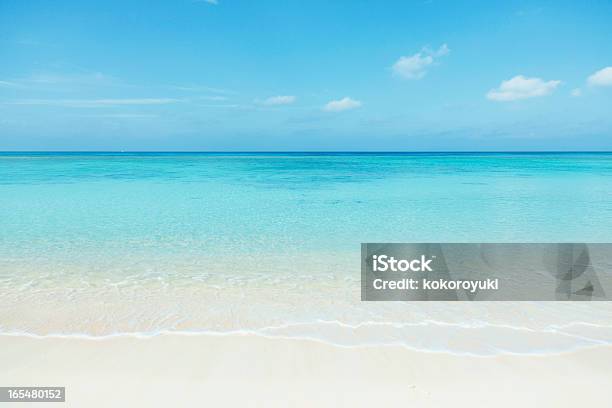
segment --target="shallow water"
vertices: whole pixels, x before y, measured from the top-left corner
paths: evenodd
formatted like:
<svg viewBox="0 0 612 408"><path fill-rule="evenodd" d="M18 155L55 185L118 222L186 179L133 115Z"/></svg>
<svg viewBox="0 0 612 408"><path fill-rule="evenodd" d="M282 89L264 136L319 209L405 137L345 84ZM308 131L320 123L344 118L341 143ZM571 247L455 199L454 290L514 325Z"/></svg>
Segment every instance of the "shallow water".
<svg viewBox="0 0 612 408"><path fill-rule="evenodd" d="M507 352L554 352L612 341L612 307L609 302L560 304L556 303L363 303L359 301L359 251L361 242L612 242L612 155L596 153L570 154L347 154L200 154L2 153L0 161L0 330L5 333L109 335L119 333L157 333L163 331L215 333L246 331L267 335L307 337L347 346L369 344L401 344L423 350L484 353Z"/></svg>

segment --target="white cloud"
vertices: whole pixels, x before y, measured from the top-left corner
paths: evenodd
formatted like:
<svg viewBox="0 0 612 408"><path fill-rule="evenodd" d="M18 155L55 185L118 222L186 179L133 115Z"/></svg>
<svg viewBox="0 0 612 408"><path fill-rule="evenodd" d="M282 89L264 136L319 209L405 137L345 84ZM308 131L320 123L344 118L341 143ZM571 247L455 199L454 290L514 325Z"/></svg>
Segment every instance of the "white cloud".
<svg viewBox="0 0 612 408"><path fill-rule="evenodd" d="M608 66L596 72L588 77L588 84L592 86L612 86L612 66Z"/></svg>
<svg viewBox="0 0 612 408"><path fill-rule="evenodd" d="M64 89L67 87L89 87L117 85L118 81L114 78L98 72L92 72L88 73L68 74L39 73L28 76L6 80L0 80L0 86L9 87L34 89L38 90L43 89Z"/></svg>
<svg viewBox="0 0 612 408"><path fill-rule="evenodd" d="M359 101L353 99L349 97L345 97L339 100L333 100L329 102L324 106L323 110L330 112L338 112L358 108L363 104Z"/></svg>
<svg viewBox="0 0 612 408"><path fill-rule="evenodd" d="M294 103L297 98L295 96L289 95L281 95L277 96L273 96L266 99L261 102L262 104L271 106L282 105L286 105Z"/></svg>
<svg viewBox="0 0 612 408"><path fill-rule="evenodd" d="M212 95L214 96L200 96L195 98L195 99L199 99L211 101L227 101L228 99L228 97L224 96L218 96Z"/></svg>
<svg viewBox="0 0 612 408"><path fill-rule="evenodd" d="M133 105L161 105L179 102L182 100L170 98L129 98L127 99L29 99L19 100L12 102L8 102L8 104L15 105L36 105L57 106L85 108L107 107Z"/></svg>
<svg viewBox="0 0 612 408"><path fill-rule="evenodd" d="M131 114L98 114L84 115L80 115L81 117L98 118L122 119L139 119L154 118L159 115L149 114L129 113Z"/></svg>
<svg viewBox="0 0 612 408"><path fill-rule="evenodd" d="M17 83L12 81L6 81L0 80L0 86L5 87L17 87L21 86Z"/></svg>
<svg viewBox="0 0 612 408"><path fill-rule="evenodd" d="M580 88L576 88L571 91L571 96L576 97L578 97L582 95L582 90Z"/></svg>
<svg viewBox="0 0 612 408"><path fill-rule="evenodd" d="M402 56L392 67L395 74L406 79L420 79L424 77L426 73L426 68L433 63L433 57L429 55L424 56L422 53L418 53L409 57Z"/></svg>
<svg viewBox="0 0 612 408"><path fill-rule="evenodd" d="M447 55L450 53L450 49L446 43L445 43L436 51L430 51L435 57L439 57ZM424 50L428 50L427 46Z"/></svg>
<svg viewBox="0 0 612 408"><path fill-rule="evenodd" d="M250 107L246 105L236 104L203 104L201 105L197 105L197 106L205 108L209 108L230 109L246 109Z"/></svg>
<svg viewBox="0 0 612 408"><path fill-rule="evenodd" d="M219 4L218 0L195 0L195 2L202 2L207 3L213 5L217 5Z"/></svg>
<svg viewBox="0 0 612 408"><path fill-rule="evenodd" d="M539 78L527 78L521 75L518 75L508 80L502 81L498 88L490 90L486 95L487 99L503 102L543 96L551 94L562 81L557 80L545 81Z"/></svg>
<svg viewBox="0 0 612 408"><path fill-rule="evenodd" d="M81 84L86 85L99 84L103 82L108 82L114 80L113 78L99 72L88 72L90 73L70 74L63 74L41 73L35 74L23 80L25 81L37 84Z"/></svg>
<svg viewBox="0 0 612 408"><path fill-rule="evenodd" d="M217 94L228 95L233 95L238 93L236 91L224 89L205 86L199 85L188 85L184 86L182 85L180 86L170 86L169 89L180 90L178 91L195 92L208 92Z"/></svg>
<svg viewBox="0 0 612 408"><path fill-rule="evenodd" d="M411 56L401 56L392 67L393 73L401 78L414 80L423 78L426 75L428 67L435 63L436 59L449 54L450 50L447 44L443 44L438 50L431 50L426 47L421 51Z"/></svg>

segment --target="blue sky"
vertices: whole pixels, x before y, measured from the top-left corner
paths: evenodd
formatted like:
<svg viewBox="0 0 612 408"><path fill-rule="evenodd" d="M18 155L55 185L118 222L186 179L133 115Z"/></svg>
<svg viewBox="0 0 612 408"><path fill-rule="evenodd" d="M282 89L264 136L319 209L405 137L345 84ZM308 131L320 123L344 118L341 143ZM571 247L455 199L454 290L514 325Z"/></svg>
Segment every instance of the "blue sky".
<svg viewBox="0 0 612 408"><path fill-rule="evenodd" d="M164 1L50 1L0 0L0 150L591 150L612 149L612 2L543 2L341 1L184 0Z"/></svg>

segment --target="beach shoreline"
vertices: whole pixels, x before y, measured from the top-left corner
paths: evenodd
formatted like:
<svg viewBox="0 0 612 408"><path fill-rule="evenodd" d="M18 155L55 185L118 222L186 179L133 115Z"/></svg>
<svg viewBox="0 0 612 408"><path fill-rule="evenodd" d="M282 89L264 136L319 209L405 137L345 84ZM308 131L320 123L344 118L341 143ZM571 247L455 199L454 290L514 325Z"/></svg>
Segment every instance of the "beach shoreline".
<svg viewBox="0 0 612 408"><path fill-rule="evenodd" d="M612 384L612 346L602 346L543 356L526 355L466 356L444 353L419 352L396 346L344 348L304 339L276 339L250 335L228 335L224 336L164 334L147 338L124 336L99 339L60 337L0 336L0 359L3 363L0 382L4 386L66 386L66 403L57 406L96 407L119 406L195 406L199 404L211 404L227 406L371 406L378 403L387 406L486 406L544 406L567 407L590 403L602 406L607 402L606 391Z"/></svg>
<svg viewBox="0 0 612 408"><path fill-rule="evenodd" d="M0 245L0 386L66 386L66 407L269 406L423 406L547 406L608 405L604 395L612 383L611 302L361 302L360 242L609 242L611 225L609 193L612 189L611 154L423 154L415 155L291 154L173 155L25 154L0 156L1 233ZM517 281L538 272L529 270L514 277Z"/></svg>

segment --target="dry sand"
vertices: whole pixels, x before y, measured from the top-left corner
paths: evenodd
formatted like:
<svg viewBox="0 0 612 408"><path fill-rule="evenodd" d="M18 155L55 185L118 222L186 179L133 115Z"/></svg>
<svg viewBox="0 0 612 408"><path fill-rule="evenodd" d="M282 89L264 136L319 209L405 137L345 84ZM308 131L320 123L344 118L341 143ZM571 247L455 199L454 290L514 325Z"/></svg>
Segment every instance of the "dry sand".
<svg viewBox="0 0 612 408"><path fill-rule="evenodd" d="M610 406L612 383L612 347L600 347L556 355L541 356L525 355L506 355L494 357L461 356L442 353L415 352L401 347L344 348L307 340L273 339L250 335L211 336L207 335L161 335L150 338L118 337L101 339L10 336L0 336L0 386L66 386L67 403L42 404L46 407L183 407L208 406L267 407L326 406L441 407L445 406L536 407Z"/></svg>

